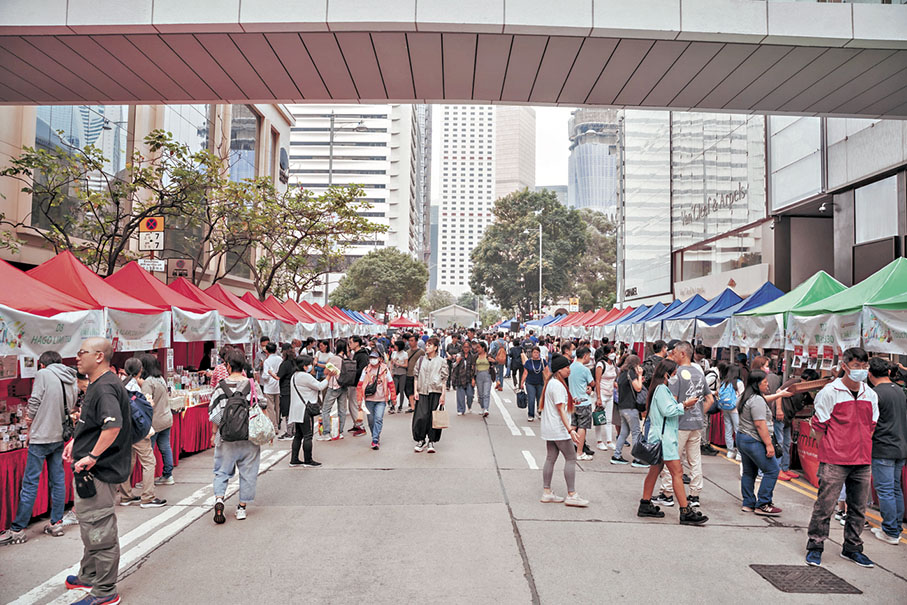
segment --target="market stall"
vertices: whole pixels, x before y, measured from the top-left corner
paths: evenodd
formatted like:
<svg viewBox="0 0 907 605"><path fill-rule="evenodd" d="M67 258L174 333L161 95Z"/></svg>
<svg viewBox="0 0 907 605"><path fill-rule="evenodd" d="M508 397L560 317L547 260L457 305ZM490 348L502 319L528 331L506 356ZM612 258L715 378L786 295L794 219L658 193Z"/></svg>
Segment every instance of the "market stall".
<svg viewBox="0 0 907 605"><path fill-rule="evenodd" d="M605 325L602 334L618 342L625 342L631 344L638 341L633 339L632 334L633 331L631 327L640 319L644 318L657 309L654 314L661 313L666 307L660 302L654 306L650 307L644 304L627 314L610 323ZM642 335L640 331L640 338L639 342L642 342Z"/></svg>
<svg viewBox="0 0 907 605"><path fill-rule="evenodd" d="M454 325L472 327L478 325L479 321L479 313L456 304L452 304L429 313L430 320L433 327L439 329L446 329Z"/></svg>
<svg viewBox="0 0 907 605"><path fill-rule="evenodd" d="M673 316L663 321L662 336L663 340L675 339L692 342L694 337L697 319L701 316L714 312L718 312L741 302L742 298L730 288L726 288L721 294L702 305L698 307Z"/></svg>
<svg viewBox="0 0 907 605"><path fill-rule="evenodd" d="M424 326L418 322L414 321L402 316L401 316L388 323L390 328L402 329L411 328L423 328Z"/></svg>
<svg viewBox="0 0 907 605"><path fill-rule="evenodd" d="M696 335L703 345L710 347L730 347L732 316L739 313L743 313L766 304L784 295L785 294L770 282L766 282L750 296L734 305L724 309L703 314L697 318Z"/></svg>
<svg viewBox="0 0 907 605"><path fill-rule="evenodd" d="M701 296L697 294L671 309L670 306L661 313L653 317L648 318L643 322L644 326L644 342L653 342L662 338L663 322L686 314L696 310L709 302Z"/></svg>

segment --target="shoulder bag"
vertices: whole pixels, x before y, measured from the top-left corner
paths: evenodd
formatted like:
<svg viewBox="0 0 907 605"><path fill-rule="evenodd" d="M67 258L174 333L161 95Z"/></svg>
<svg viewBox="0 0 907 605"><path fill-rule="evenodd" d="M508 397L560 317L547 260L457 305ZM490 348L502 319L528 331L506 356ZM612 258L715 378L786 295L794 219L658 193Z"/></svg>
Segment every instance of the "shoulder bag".
<svg viewBox="0 0 907 605"><path fill-rule="evenodd" d="M659 465L663 463L662 441L660 440L655 443L649 443L644 434L640 433L639 439L633 445L631 452L632 456L637 459L642 461L651 466ZM666 417L663 421L663 425L661 434L663 440L663 436L666 424Z"/></svg>
<svg viewBox="0 0 907 605"><path fill-rule="evenodd" d="M317 416L321 414L321 407L316 403L311 403L305 400L301 395L295 380L291 380L292 383L297 395L304 404L307 413L312 417Z"/></svg>
<svg viewBox="0 0 907 605"><path fill-rule="evenodd" d="M260 446L264 445L272 441L276 435L276 432L272 422L263 411L259 405L255 391L252 392L253 400L249 412L248 440L254 444Z"/></svg>
<svg viewBox="0 0 907 605"><path fill-rule="evenodd" d="M64 443L69 441L73 437L74 431L74 424L70 415L67 409L66 386L61 379L60 381L63 399L62 428L62 439Z"/></svg>

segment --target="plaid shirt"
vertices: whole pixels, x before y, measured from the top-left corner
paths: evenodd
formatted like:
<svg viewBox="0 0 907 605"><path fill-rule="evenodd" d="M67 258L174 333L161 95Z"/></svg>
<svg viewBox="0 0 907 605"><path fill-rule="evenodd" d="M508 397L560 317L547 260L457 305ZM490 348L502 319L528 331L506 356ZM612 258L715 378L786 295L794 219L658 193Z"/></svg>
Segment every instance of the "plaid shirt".
<svg viewBox="0 0 907 605"><path fill-rule="evenodd" d="M212 389L216 388L218 383L229 376L229 371L225 364L221 363L216 366L212 373L210 384Z"/></svg>

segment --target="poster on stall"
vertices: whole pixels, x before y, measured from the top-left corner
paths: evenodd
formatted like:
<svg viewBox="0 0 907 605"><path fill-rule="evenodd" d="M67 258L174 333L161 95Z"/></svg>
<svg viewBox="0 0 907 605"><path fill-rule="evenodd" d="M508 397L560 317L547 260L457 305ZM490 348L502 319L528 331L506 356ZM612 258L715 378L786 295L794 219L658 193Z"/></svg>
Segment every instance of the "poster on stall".
<svg viewBox="0 0 907 605"><path fill-rule="evenodd" d="M37 359L33 356L19 356L19 376L22 378L34 378L37 373Z"/></svg>
<svg viewBox="0 0 907 605"><path fill-rule="evenodd" d="M254 341L253 322L252 318L231 318L221 317L220 328L220 341L229 344L248 343Z"/></svg>
<svg viewBox="0 0 907 605"><path fill-rule="evenodd" d="M897 310L879 309L865 306L862 313L862 336L864 348L868 351L882 353L904 354L907 350L907 311Z"/></svg>
<svg viewBox="0 0 907 605"><path fill-rule="evenodd" d="M116 351L127 352L148 350L169 347L171 340L171 312L156 314L144 315L109 309L107 309L107 333L109 340L117 339Z"/></svg>
<svg viewBox="0 0 907 605"><path fill-rule="evenodd" d="M35 315L0 305L0 355L26 355L37 357L47 351L56 351L64 358L74 358L82 340L89 337L104 336L104 311L100 310L78 311L62 313L49 317Z"/></svg>
<svg viewBox="0 0 907 605"><path fill-rule="evenodd" d="M784 331L782 322L783 316L779 314L766 316L741 316L732 318L732 327L729 344L743 348L782 348Z"/></svg>
<svg viewBox="0 0 907 605"><path fill-rule="evenodd" d="M199 342L217 340L219 324L219 314L215 311L210 311L202 314L185 311L173 306L173 342Z"/></svg>
<svg viewBox="0 0 907 605"><path fill-rule="evenodd" d="M860 322L860 313L842 315L801 316L791 315L788 322L785 347L789 350L793 350L797 346L817 348L824 345L836 347L841 350L859 346L861 338ZM810 357L818 356L817 352L810 351Z"/></svg>
<svg viewBox="0 0 907 605"><path fill-rule="evenodd" d="M715 325L710 325L700 320L697 320L696 333L696 337L701 340L702 344L709 347L728 347L730 342L732 327L732 319L727 319Z"/></svg>
<svg viewBox="0 0 907 605"><path fill-rule="evenodd" d="M0 361L0 380L16 378L18 369L18 357L14 355L4 355Z"/></svg>
<svg viewBox="0 0 907 605"><path fill-rule="evenodd" d="M168 348L166 351L166 373L171 374L174 370L174 352L172 348Z"/></svg>

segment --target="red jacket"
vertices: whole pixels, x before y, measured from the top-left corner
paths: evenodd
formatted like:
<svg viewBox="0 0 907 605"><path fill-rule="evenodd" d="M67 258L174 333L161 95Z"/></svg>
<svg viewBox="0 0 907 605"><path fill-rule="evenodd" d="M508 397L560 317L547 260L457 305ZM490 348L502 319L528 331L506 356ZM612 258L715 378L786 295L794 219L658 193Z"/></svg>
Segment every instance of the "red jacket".
<svg viewBox="0 0 907 605"><path fill-rule="evenodd" d="M390 402L396 401L396 393L392 375L387 366L383 362L375 367L369 365L364 369L357 385L357 400L360 404L366 400L376 400L367 398L365 394L365 387L374 380L376 372L378 373L379 385L383 382L385 394L385 401Z"/></svg>
<svg viewBox="0 0 907 605"><path fill-rule="evenodd" d="M816 432L824 432L825 436L819 441L818 456L820 462L841 465L871 465L872 435L879 416L878 395L864 383L860 383L860 391L855 399L851 391L846 387L841 379L837 379L820 390L815 399L815 412L810 424Z"/></svg>

